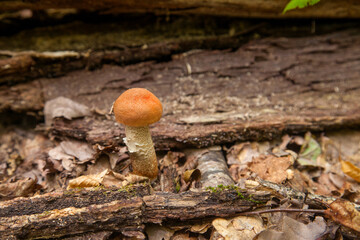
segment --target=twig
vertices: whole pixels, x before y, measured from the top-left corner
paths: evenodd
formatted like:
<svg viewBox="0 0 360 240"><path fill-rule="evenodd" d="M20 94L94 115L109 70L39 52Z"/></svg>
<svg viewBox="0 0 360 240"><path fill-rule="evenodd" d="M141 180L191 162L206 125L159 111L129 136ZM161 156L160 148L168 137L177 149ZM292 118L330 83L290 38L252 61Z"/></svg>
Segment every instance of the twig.
<svg viewBox="0 0 360 240"><path fill-rule="evenodd" d="M312 213L325 214L325 210L313 209L284 209L278 208L276 209L270 209L257 211L247 212L240 213L239 215L257 215L266 213L281 212L301 212Z"/></svg>

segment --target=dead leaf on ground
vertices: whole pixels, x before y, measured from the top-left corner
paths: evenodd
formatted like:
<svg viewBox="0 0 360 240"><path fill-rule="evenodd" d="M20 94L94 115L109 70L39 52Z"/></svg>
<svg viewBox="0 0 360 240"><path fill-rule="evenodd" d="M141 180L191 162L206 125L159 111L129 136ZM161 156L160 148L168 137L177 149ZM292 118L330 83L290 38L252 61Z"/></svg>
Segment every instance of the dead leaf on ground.
<svg viewBox="0 0 360 240"><path fill-rule="evenodd" d="M31 195L40 189L40 185L37 184L37 179L28 178L27 179L19 180L15 182L11 182L0 184L0 198L1 200L14 198L17 197L26 197Z"/></svg>
<svg viewBox="0 0 360 240"><path fill-rule="evenodd" d="M86 172L83 174L88 175L98 174L104 171L104 170L111 169L110 161L108 155L104 154L101 154L96 160L94 164L89 164L88 163Z"/></svg>
<svg viewBox="0 0 360 240"><path fill-rule="evenodd" d="M186 183L194 181L199 181L201 178L201 173L199 169L191 169L193 170L188 170L183 174L183 178Z"/></svg>
<svg viewBox="0 0 360 240"><path fill-rule="evenodd" d="M76 118L90 115L91 113L88 107L82 104L76 102L68 98L63 97L60 97L53 99L45 103L44 111L45 119L45 125L50 126L52 122L52 119L56 117L63 117L70 120L74 118Z"/></svg>
<svg viewBox="0 0 360 240"><path fill-rule="evenodd" d="M119 187L117 188L123 187L130 184L141 182L148 180L148 178L132 174L126 175L127 176L117 173L107 169L102 172L98 174L80 176L80 177L70 180L67 189L82 188L103 186L106 187Z"/></svg>
<svg viewBox="0 0 360 240"><path fill-rule="evenodd" d="M277 229L267 229L262 232L257 236L253 239L260 240L287 240L291 239L304 240L313 240L323 236L326 232L327 225L322 217L317 216L314 221L308 224L303 223L286 216L285 215L278 227L277 225Z"/></svg>
<svg viewBox="0 0 360 240"><path fill-rule="evenodd" d="M332 132L327 134L327 137L331 139L333 145L334 145L338 148L335 150L341 149L341 156L343 159L347 159L356 162L360 162L360 131L352 129L353 130L348 130ZM337 159L339 155L337 150L332 158Z"/></svg>
<svg viewBox="0 0 360 240"><path fill-rule="evenodd" d="M49 159L54 165L54 168L58 170L62 170L59 165L60 161L62 167L69 172L72 172L72 175L78 176L84 172L85 168L84 163L96 160L97 154L88 143L72 140L67 141L62 141L57 147L53 148L48 151Z"/></svg>
<svg viewBox="0 0 360 240"><path fill-rule="evenodd" d="M342 160L340 158L341 168L344 173L358 182L360 182L360 168L356 167L355 165L348 161Z"/></svg>
<svg viewBox="0 0 360 240"><path fill-rule="evenodd" d="M148 225L145 230L148 236L148 239L151 240L157 240L161 239L166 240L170 240L170 239L174 234L175 230L162 226L158 225Z"/></svg>
<svg viewBox="0 0 360 240"><path fill-rule="evenodd" d="M218 218L213 220L212 224L216 230L218 232L227 240L235 239L240 240L252 240L255 236L257 234L264 230L263 222L260 217L248 216L241 216L231 219L227 220L222 218Z"/></svg>
<svg viewBox="0 0 360 240"><path fill-rule="evenodd" d="M356 210L354 206L351 202L341 199L337 199L337 200L330 204L329 208L325 211L325 214L332 218L334 221L339 223L356 231L360 232L360 212Z"/></svg>
<svg viewBox="0 0 360 240"><path fill-rule="evenodd" d="M202 224L192 225L190 229L191 232L200 233L202 234L208 231L208 230L211 226L211 224L209 223L204 223L206 224Z"/></svg>
<svg viewBox="0 0 360 240"><path fill-rule="evenodd" d="M261 178L265 180L277 183L280 183L286 180L290 174L287 171L292 164L294 163L294 158L290 155L289 155L285 157L276 157L272 155L260 155L259 157L255 158L252 162L248 164L249 169L253 172L255 173Z"/></svg>
<svg viewBox="0 0 360 240"><path fill-rule="evenodd" d="M62 141L60 144L61 147L66 154L73 156L77 159L82 163L92 160L95 158L96 153L90 144L84 142L72 140L68 140L66 141Z"/></svg>

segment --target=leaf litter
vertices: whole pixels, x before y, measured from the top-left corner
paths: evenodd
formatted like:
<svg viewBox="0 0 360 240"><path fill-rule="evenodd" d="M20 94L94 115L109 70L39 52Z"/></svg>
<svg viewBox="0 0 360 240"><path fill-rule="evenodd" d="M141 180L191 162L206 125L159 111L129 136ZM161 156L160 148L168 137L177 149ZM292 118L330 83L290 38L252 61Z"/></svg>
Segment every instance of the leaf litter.
<svg viewBox="0 0 360 240"><path fill-rule="evenodd" d="M346 132L342 134L337 133L317 136L308 133L303 136L284 136L281 141L265 142L247 142L236 144L227 149L223 148L226 153L226 164L236 186L244 187L246 181L255 183L260 179L288 186L300 191L336 199L324 212L323 217L316 213L299 212L295 213L269 213L250 216L239 216L227 219L219 218L199 225L191 224L180 229L163 228L156 226L149 228L148 234L155 237L160 236L171 239L191 239L195 236L199 239L238 239L315 239L335 236L336 228L335 223L360 232L359 213L356 207L360 202L359 170L360 158L360 132ZM96 187L120 187L141 182L148 181L148 179L130 174L129 156L125 147L114 149L100 148L81 141L65 139L59 142L38 133L30 133L19 130L13 130L1 135L0 158L0 196L2 200L22 196L31 196L37 193L65 189ZM198 161L207 151L196 156L180 152L169 152L160 161L160 185L153 184L154 190L159 191L182 192L199 188L199 183L202 178L202 173L198 168ZM267 205L287 209L308 209L309 205L289 199L275 199Z"/></svg>

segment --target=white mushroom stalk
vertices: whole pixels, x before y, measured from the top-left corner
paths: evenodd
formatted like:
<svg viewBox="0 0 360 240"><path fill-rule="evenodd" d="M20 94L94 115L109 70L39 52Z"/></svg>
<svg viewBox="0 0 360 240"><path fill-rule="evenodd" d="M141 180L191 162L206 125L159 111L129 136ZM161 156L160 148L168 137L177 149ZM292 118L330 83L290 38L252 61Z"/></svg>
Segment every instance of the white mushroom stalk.
<svg viewBox="0 0 360 240"><path fill-rule="evenodd" d="M149 177L151 179L156 178L158 173L158 164L156 154L151 136L150 131L148 126L141 127L137 127L125 126L125 132L126 138L123 139L127 147L130 154L130 157L132 164L134 174L145 176Z"/></svg>
<svg viewBox="0 0 360 240"><path fill-rule="evenodd" d="M161 118L162 112L162 107L161 103L157 97L146 89L140 88L134 88L126 91L116 100L113 107L116 120L125 125L125 136L124 141L128 148L134 174L148 177L151 179L156 179L158 172L158 163L154 146L149 129L149 125L156 122Z"/></svg>

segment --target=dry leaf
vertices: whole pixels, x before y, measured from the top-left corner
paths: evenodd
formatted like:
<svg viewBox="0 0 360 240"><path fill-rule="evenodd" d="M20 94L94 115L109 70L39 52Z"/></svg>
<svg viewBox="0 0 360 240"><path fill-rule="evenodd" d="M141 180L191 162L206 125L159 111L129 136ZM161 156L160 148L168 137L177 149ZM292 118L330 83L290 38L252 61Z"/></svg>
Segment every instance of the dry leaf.
<svg viewBox="0 0 360 240"><path fill-rule="evenodd" d="M345 161L340 159L341 167L341 168L344 173L352 178L358 182L360 182L360 168L357 167L350 162L349 161Z"/></svg>
<svg viewBox="0 0 360 240"><path fill-rule="evenodd" d="M70 141L61 141L60 145L64 152L69 155L75 157L82 163L91 160L95 158L96 153L93 149L88 143L79 141L72 140Z"/></svg>
<svg viewBox="0 0 360 240"><path fill-rule="evenodd" d="M286 180L288 175L287 170L293 163L293 156L289 155L285 157L276 157L272 155L260 155L259 157L253 160L254 161L248 164L250 170L255 173L261 178L265 180L277 183L280 183Z"/></svg>
<svg viewBox="0 0 360 240"><path fill-rule="evenodd" d="M89 175L81 176L77 178L70 180L67 189L79 188L94 187L101 186L99 185L106 187L117 187L119 188L131 184L147 181L149 179L146 177L140 176L132 174L124 175L114 172L110 170L107 169L102 172L98 174Z"/></svg>
<svg viewBox="0 0 360 240"><path fill-rule="evenodd" d="M204 224L192 225L190 229L191 232L199 233L204 234L211 226L211 224L210 223L206 223Z"/></svg>
<svg viewBox="0 0 360 240"><path fill-rule="evenodd" d="M91 113L88 107L82 104L80 104L68 98L62 97L58 97L45 103L44 112L45 118L45 122L47 126L51 125L52 119L56 117L63 117L70 120L73 118L81 117L90 115Z"/></svg>
<svg viewBox="0 0 360 240"><path fill-rule="evenodd" d="M251 162L254 157L258 157L259 155L259 151L256 143L251 144L250 142L245 142L247 143L242 143L235 145L228 150L227 157L228 163L229 165L234 164L246 164L249 162Z"/></svg>
<svg viewBox="0 0 360 240"><path fill-rule="evenodd" d="M147 226L145 231L146 231L149 240L157 240L161 239L166 240L170 240L170 239L173 235L175 231L175 230L158 225L151 225Z"/></svg>
<svg viewBox="0 0 360 240"><path fill-rule="evenodd" d="M197 181L201 179L201 173L199 169L191 169L193 170L188 170L183 174L183 178L186 183L194 181Z"/></svg>
<svg viewBox="0 0 360 240"><path fill-rule="evenodd" d="M61 161L62 165L62 167L66 170L70 171L72 170L74 166L73 161L74 157L69 155L65 153L60 145L52 149L48 152L49 158L50 156L51 161Z"/></svg>
<svg viewBox="0 0 360 240"><path fill-rule="evenodd" d="M77 178L70 180L67 189L79 188L94 187L100 186L101 183L105 175L107 174L108 170L105 170L99 174L93 175L89 175L81 176Z"/></svg>
<svg viewBox="0 0 360 240"><path fill-rule="evenodd" d="M322 217L317 216L314 221L308 224L303 223L295 220L285 215L277 229L268 229L262 232L254 239L259 240L287 240L291 239L302 240L312 240L317 239L322 236L326 233L326 223Z"/></svg>
<svg viewBox="0 0 360 240"><path fill-rule="evenodd" d="M109 159L108 155L104 154L102 154L97 158L95 163L93 164L89 164L87 165L87 169L85 173L87 175L95 174L99 174L99 173L103 172L103 171L111 168Z"/></svg>
<svg viewBox="0 0 360 240"><path fill-rule="evenodd" d="M14 198L15 197L25 197L30 195L34 193L38 190L40 186L36 184L37 180L30 178L26 178L28 179L19 180L15 182L6 183L0 184L0 198L1 200Z"/></svg>
<svg viewBox="0 0 360 240"><path fill-rule="evenodd" d="M354 206L351 202L341 199L337 199L337 200L330 204L329 208L324 213L331 217L334 221L339 223L356 231L360 232L360 212L356 210Z"/></svg>
<svg viewBox="0 0 360 240"><path fill-rule="evenodd" d="M257 234L264 230L263 222L260 217L246 216L241 216L228 220L220 218L213 220L212 224L217 231L227 240L237 239L238 240L252 240L255 236Z"/></svg>

